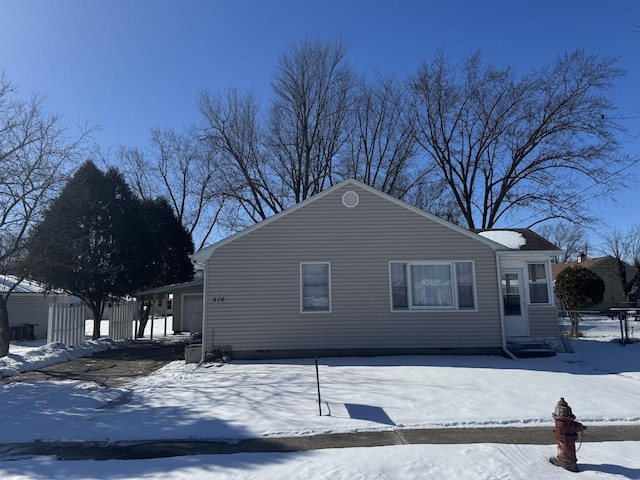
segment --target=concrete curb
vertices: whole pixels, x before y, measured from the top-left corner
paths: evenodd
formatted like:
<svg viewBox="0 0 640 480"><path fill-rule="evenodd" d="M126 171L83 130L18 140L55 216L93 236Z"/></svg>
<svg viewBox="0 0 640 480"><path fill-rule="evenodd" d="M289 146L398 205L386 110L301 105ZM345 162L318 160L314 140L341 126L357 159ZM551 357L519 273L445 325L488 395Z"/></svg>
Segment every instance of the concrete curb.
<svg viewBox="0 0 640 480"><path fill-rule="evenodd" d="M282 453L334 448L349 448L379 446L433 444L465 444L484 443L550 445L554 444L551 427L503 427L497 428L439 429L399 429L387 431L323 434L297 437L267 437L234 441L212 440L171 440L115 442L41 442L0 444L0 460L11 460L22 457L41 456L54 456L61 460L103 460L118 459L122 460L162 458L191 455L210 455L244 453ZM582 442L640 441L640 425L626 426L589 426L583 437Z"/></svg>

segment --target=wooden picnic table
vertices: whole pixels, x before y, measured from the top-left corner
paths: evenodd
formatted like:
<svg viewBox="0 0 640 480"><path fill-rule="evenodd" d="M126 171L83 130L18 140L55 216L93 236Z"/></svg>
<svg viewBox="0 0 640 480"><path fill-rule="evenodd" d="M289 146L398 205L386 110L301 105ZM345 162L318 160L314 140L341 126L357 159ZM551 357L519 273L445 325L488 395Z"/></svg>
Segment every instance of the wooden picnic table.
<svg viewBox="0 0 640 480"><path fill-rule="evenodd" d="M629 342L629 338L628 317L635 317L634 320L638 321L639 309L635 308L625 307L615 307L609 309L609 314L612 318L616 318L620 321L621 339L621 345L624 346Z"/></svg>

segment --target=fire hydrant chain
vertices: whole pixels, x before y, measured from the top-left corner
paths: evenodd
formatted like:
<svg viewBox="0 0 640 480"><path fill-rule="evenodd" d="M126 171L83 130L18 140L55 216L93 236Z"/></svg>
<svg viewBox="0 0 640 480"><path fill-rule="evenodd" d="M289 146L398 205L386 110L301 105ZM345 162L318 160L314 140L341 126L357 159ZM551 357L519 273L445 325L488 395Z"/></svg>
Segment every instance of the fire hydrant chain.
<svg viewBox="0 0 640 480"><path fill-rule="evenodd" d="M584 430L583 430L579 432L580 441L579 445L576 450L576 453L580 450L583 443L584 434ZM586 427L582 427L585 429L586 429Z"/></svg>

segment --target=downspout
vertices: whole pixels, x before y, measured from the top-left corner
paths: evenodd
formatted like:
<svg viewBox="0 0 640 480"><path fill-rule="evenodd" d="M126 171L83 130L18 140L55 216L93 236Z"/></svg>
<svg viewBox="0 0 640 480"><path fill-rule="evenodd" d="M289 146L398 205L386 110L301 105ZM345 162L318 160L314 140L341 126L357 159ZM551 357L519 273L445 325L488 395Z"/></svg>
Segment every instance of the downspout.
<svg viewBox="0 0 640 480"><path fill-rule="evenodd" d="M207 283L208 278L206 261L204 264L200 263L204 266L203 281L203 304L202 309L203 315L201 327L202 333L202 347L200 365L206 361L206 351L207 339L206 337L207 333L206 324L207 312L206 308L207 304Z"/></svg>
<svg viewBox="0 0 640 480"><path fill-rule="evenodd" d="M512 352L508 350L507 346L506 333L505 322L504 305L502 289L502 280L501 263L500 252L496 251L495 253L496 257L496 263L497 269L499 302L500 316L501 339L502 345L502 349L505 354L512 359L516 360L520 360Z"/></svg>
<svg viewBox="0 0 640 480"><path fill-rule="evenodd" d="M207 279L208 279L206 266L207 266L206 262L199 261L192 258L191 257L191 261L194 266L200 265L203 266L203 295L202 316L203 314L201 325L201 339L202 343L201 354L201 358L199 364L200 365L206 361L206 351L205 347L207 339L206 338L206 322L205 320L207 316L206 308L207 302L206 298L207 288ZM191 334L194 332L190 332Z"/></svg>

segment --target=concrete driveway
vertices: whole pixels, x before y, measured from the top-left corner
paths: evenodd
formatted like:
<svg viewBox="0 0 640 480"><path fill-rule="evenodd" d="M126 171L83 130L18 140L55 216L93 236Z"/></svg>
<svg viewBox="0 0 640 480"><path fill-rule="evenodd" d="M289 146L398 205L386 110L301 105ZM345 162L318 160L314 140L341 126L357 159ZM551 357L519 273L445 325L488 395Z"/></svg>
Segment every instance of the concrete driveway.
<svg viewBox="0 0 640 480"><path fill-rule="evenodd" d="M123 348L113 349L97 352L88 357L84 357L43 368L39 370L22 373L2 380L3 383L30 381L63 380L75 380L98 383L110 387L118 387L137 377L146 375L160 368L171 361L184 359L184 351L186 344L181 342L162 342L141 340L134 342Z"/></svg>

